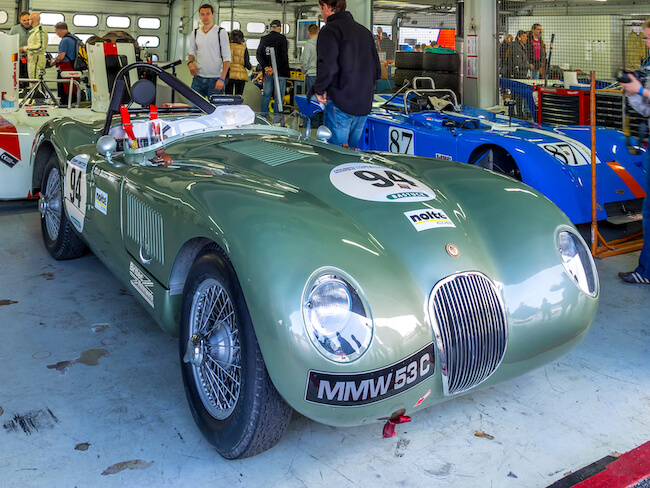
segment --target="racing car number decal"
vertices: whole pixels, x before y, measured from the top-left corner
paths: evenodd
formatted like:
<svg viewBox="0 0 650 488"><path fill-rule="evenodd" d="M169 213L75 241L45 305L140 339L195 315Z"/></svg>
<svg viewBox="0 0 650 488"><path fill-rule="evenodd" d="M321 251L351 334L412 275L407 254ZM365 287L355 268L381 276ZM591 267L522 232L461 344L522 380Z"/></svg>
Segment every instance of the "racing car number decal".
<svg viewBox="0 0 650 488"><path fill-rule="evenodd" d="M385 167L367 163L346 163L333 168L330 174L330 181L338 190L352 197L364 200L379 202L418 202L431 200L435 198L435 194L432 189L410 176L399 171Z"/></svg>
<svg viewBox="0 0 650 488"><path fill-rule="evenodd" d="M65 186L64 191L66 208L71 222L78 231L82 232L85 218L87 197L86 180L87 165L89 160L89 155L78 155L68 162L66 166L66 173L64 183Z"/></svg>
<svg viewBox="0 0 650 488"><path fill-rule="evenodd" d="M590 164L590 156L577 148L571 144L563 142L553 143L540 144L540 146L552 156L561 162L570 166L578 166Z"/></svg>
<svg viewBox="0 0 650 488"><path fill-rule="evenodd" d="M389 152L394 153L414 155L414 132L400 127L390 126L388 133L389 137L388 144Z"/></svg>

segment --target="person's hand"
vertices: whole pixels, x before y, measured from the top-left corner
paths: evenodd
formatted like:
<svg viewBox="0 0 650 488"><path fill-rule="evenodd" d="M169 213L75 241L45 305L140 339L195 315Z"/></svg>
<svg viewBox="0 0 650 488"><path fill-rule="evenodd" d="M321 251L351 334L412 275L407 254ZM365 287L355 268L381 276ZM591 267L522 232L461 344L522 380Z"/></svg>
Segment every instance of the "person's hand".
<svg viewBox="0 0 650 488"><path fill-rule="evenodd" d="M633 74L629 73L627 74L631 80L629 83L621 83L621 86L627 96L632 96L637 94L642 86L641 84Z"/></svg>
<svg viewBox="0 0 650 488"><path fill-rule="evenodd" d="M195 64L193 63L195 62L190 62L188 65L189 70L193 78L194 77L197 75L197 69Z"/></svg>
<svg viewBox="0 0 650 488"><path fill-rule="evenodd" d="M327 93L326 91L322 93L324 94L315 94L316 97L319 102L325 104L327 103Z"/></svg>
<svg viewBox="0 0 650 488"><path fill-rule="evenodd" d="M264 68L264 73L268 75L272 75L273 73L273 68L269 66L268 66Z"/></svg>
<svg viewBox="0 0 650 488"><path fill-rule="evenodd" d="M215 89L218 91L224 90L223 89L225 84L223 80L222 79L218 79L215 85Z"/></svg>

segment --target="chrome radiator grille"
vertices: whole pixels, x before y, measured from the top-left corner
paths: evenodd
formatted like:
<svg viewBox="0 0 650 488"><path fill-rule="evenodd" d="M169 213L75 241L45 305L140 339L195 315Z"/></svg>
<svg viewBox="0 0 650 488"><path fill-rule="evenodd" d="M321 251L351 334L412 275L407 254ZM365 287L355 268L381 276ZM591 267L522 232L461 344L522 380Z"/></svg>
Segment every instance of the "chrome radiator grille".
<svg viewBox="0 0 650 488"><path fill-rule="evenodd" d="M499 295L493 283L483 273L473 272L465 272L448 277L437 283L432 292L429 302L429 310L432 320L441 363L444 394L450 395L469 390L486 380L497 368L501 362L505 353L507 344L507 327L504 308Z"/></svg>
<svg viewBox="0 0 650 488"><path fill-rule="evenodd" d="M163 219L161 215L132 194L128 192L126 194L126 234L135 244L144 246L148 254L161 265L164 265L163 223Z"/></svg>

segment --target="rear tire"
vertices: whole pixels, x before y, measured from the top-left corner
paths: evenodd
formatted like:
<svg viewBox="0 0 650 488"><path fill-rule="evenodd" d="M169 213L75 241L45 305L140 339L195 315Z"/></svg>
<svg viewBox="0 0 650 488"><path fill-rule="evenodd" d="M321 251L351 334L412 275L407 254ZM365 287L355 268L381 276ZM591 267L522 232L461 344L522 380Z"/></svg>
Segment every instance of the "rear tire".
<svg viewBox="0 0 650 488"><path fill-rule="evenodd" d="M423 55L423 61L422 66L425 71L438 72L457 72L460 68L460 56L456 53L445 54L430 52L425 52Z"/></svg>
<svg viewBox="0 0 650 488"><path fill-rule="evenodd" d="M396 91L403 85L405 80L413 81L412 78L422 76L422 70L412 69L408 69L396 68L393 77L395 88Z"/></svg>
<svg viewBox="0 0 650 488"><path fill-rule="evenodd" d="M455 92L458 97L459 94L460 78L458 73L449 73L433 72L425 71L423 76L432 78L434 82L436 89L449 89Z"/></svg>
<svg viewBox="0 0 650 488"><path fill-rule="evenodd" d="M182 372L186 395L194 419L204 436L225 459L237 459L252 456L271 448L279 441L291 418L292 410L283 400L273 385L265 367L242 291L235 273L227 258L214 246L199 254L190 271L183 294L179 343Z"/></svg>
<svg viewBox="0 0 650 488"><path fill-rule="evenodd" d="M41 215L41 227L44 244L50 254L57 260L73 259L81 256L86 248L85 244L76 233L72 225L65 214L63 192L64 190L57 157L54 153L47 162L43 176L39 201L39 208Z"/></svg>
<svg viewBox="0 0 650 488"><path fill-rule="evenodd" d="M423 53L414 51L396 51L394 60L396 68L423 70Z"/></svg>

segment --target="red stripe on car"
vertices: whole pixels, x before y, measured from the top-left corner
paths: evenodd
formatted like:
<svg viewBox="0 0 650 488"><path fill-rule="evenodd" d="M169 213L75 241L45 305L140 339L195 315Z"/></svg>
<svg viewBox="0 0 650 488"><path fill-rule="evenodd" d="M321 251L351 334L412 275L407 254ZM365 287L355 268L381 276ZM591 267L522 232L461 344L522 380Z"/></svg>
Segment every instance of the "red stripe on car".
<svg viewBox="0 0 650 488"><path fill-rule="evenodd" d="M16 127L8 121L2 117L0 117L0 148L17 158L21 159L19 139Z"/></svg>
<svg viewBox="0 0 650 488"><path fill-rule="evenodd" d="M647 195L641 186L629 173L624 167L619 164L615 162L607 162L607 164L623 181L626 185L632 192L636 198L643 198Z"/></svg>

